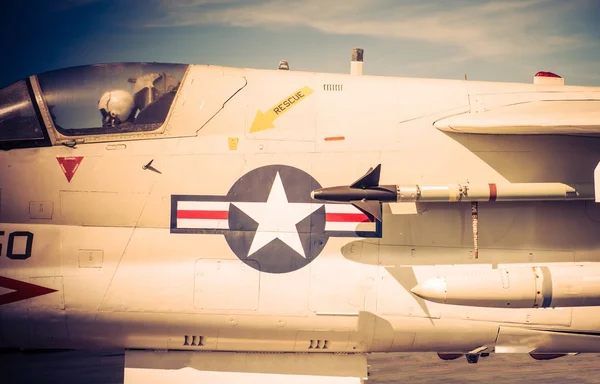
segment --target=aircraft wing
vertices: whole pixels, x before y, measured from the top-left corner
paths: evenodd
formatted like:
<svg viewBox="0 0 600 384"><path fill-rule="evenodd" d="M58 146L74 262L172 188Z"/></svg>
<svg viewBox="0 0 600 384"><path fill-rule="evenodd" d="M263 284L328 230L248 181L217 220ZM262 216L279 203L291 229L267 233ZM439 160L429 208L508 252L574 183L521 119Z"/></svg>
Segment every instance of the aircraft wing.
<svg viewBox="0 0 600 384"><path fill-rule="evenodd" d="M488 108L478 111L473 111L441 119L435 122L434 126L443 131L448 132L478 134L497 134L501 135L516 134L556 134L579 135L591 135L600 134L600 100L540 100Z"/></svg>
<svg viewBox="0 0 600 384"><path fill-rule="evenodd" d="M231 383L309 383L314 384L327 383L352 384L364 383L368 376L366 354L350 354L312 353L308 354L247 352L171 351L125 350L125 366L124 383L182 383L215 382L226 384Z"/></svg>

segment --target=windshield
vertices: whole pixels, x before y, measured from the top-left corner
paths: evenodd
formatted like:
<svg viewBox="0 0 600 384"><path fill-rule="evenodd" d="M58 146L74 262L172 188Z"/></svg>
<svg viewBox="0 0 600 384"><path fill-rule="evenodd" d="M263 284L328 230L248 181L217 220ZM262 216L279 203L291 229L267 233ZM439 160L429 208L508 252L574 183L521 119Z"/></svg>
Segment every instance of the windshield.
<svg viewBox="0 0 600 384"><path fill-rule="evenodd" d="M116 63L76 67L47 72L37 76L43 95L56 128L60 132L65 135L82 135L145 131L157 129L164 123L188 66L183 64L137 63Z"/></svg>
<svg viewBox="0 0 600 384"><path fill-rule="evenodd" d="M30 91L26 80L22 80L6 87L0 90L0 142L27 140L44 139L37 114L31 101Z"/></svg>

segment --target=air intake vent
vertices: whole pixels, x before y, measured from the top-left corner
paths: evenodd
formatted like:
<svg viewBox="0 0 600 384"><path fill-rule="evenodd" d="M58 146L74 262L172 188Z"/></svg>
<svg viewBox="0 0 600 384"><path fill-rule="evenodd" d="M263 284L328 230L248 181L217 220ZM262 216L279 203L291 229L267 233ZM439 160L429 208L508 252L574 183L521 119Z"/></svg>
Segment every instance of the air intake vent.
<svg viewBox="0 0 600 384"><path fill-rule="evenodd" d="M343 85L341 84L324 84L323 86L323 90L326 91L343 91Z"/></svg>
<svg viewBox="0 0 600 384"><path fill-rule="evenodd" d="M204 337L202 336L195 336L185 335L184 338L184 346L203 346L204 344Z"/></svg>
<svg viewBox="0 0 600 384"><path fill-rule="evenodd" d="M310 343L308 349L329 349L330 340L310 340Z"/></svg>

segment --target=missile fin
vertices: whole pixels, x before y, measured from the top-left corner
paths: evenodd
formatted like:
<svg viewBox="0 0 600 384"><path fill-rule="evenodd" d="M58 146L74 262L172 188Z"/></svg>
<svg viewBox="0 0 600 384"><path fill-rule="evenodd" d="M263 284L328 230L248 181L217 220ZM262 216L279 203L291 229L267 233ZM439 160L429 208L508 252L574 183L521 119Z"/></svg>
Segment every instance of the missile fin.
<svg viewBox="0 0 600 384"><path fill-rule="evenodd" d="M352 184L351 183L350 188L360 188L364 189L378 186L380 178L381 164L378 164L374 169L372 168L369 169L366 174L361 177Z"/></svg>
<svg viewBox="0 0 600 384"><path fill-rule="evenodd" d="M357 208L368 216L374 218L380 222L382 221L382 217L381 208L380 202L376 200L356 200L350 202Z"/></svg>

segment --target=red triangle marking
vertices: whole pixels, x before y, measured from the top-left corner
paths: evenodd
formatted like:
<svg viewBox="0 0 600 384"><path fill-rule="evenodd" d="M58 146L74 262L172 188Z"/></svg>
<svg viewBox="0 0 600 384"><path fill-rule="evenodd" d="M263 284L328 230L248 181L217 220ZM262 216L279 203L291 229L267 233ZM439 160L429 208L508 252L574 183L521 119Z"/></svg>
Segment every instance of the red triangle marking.
<svg viewBox="0 0 600 384"><path fill-rule="evenodd" d="M57 160L60 166L69 183L77 170L84 157L80 156L78 157L57 157Z"/></svg>
<svg viewBox="0 0 600 384"><path fill-rule="evenodd" d="M44 287L29 283L0 276L0 287L10 289L15 291L0 296L0 306L18 301L24 300L47 294L54 292L57 292L57 290Z"/></svg>

